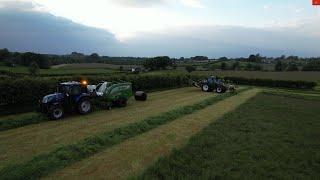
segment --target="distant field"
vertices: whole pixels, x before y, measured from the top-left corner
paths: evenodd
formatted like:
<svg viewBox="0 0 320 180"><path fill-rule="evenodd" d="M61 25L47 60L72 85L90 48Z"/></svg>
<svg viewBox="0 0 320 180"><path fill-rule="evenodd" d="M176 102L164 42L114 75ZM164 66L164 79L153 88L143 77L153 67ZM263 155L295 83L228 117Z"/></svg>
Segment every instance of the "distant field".
<svg viewBox="0 0 320 180"><path fill-rule="evenodd" d="M95 63L81 63L77 64L63 64L52 66L52 69L102 69L100 68L107 69L112 69L119 70L121 66L125 69L129 69L133 67L138 67L135 65L117 65L113 64Z"/></svg>
<svg viewBox="0 0 320 180"><path fill-rule="evenodd" d="M294 72L271 72L253 71L213 71L212 74L220 76L229 76L242 77L249 78L268 79L287 80L295 80L314 81L320 81L320 72Z"/></svg>
<svg viewBox="0 0 320 180"><path fill-rule="evenodd" d="M78 68L70 67L65 67L46 69L40 69L40 74L56 75L59 76L59 75L72 74L76 75L77 74L103 74L113 72L117 72L117 70L116 69L100 67L96 66L98 67L94 68L92 67L88 68L82 67L84 68L76 67ZM28 68L26 67L21 66L17 67L12 67L0 66L0 70L4 70L9 71L13 73L21 73L28 74L29 72Z"/></svg>
<svg viewBox="0 0 320 180"><path fill-rule="evenodd" d="M316 81L320 82L320 72L308 72L304 71L290 72L274 72L254 71L195 71L190 74L206 75L227 76L250 78L265 79L286 80L295 80L312 81ZM169 74L188 73L183 69L179 69L175 70L171 70L153 71L147 73L149 74Z"/></svg>
<svg viewBox="0 0 320 180"><path fill-rule="evenodd" d="M253 71L217 71L195 71L190 74L206 75L229 76L249 78L265 79L288 80L296 80L311 81L320 82L320 72L307 72L303 71L289 72L275 72ZM39 73L43 75L45 74L53 76L85 74L98 74L106 74L119 73L120 66L122 66L125 70L129 70L133 65L115 65L111 64L89 63L85 63L83 64L63 64L54 66L50 69L41 69ZM159 75L164 74L170 74L187 73L183 67L179 67L174 70L167 70L155 71L147 72L147 74ZM16 67L12 67L0 66L0 70L6 70L15 73L29 73L28 68L20 66Z"/></svg>

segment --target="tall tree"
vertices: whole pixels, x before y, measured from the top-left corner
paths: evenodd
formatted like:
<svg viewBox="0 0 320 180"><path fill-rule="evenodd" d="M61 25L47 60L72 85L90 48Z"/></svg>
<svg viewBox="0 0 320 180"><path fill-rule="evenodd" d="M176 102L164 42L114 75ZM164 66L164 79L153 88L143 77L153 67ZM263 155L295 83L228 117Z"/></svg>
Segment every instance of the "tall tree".
<svg viewBox="0 0 320 180"><path fill-rule="evenodd" d="M283 69L283 64L280 60L276 62L278 63L275 64L275 69L274 67L275 71L282 71Z"/></svg>
<svg viewBox="0 0 320 180"><path fill-rule="evenodd" d="M29 71L32 76L35 76L39 74L39 68L38 64L34 61L33 60L29 66Z"/></svg>

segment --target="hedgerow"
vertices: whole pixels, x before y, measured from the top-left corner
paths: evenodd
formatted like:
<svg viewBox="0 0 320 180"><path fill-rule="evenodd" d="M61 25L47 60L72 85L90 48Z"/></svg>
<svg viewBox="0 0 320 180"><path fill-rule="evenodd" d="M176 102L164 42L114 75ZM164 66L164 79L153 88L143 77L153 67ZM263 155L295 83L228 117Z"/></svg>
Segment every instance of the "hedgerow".
<svg viewBox="0 0 320 180"><path fill-rule="evenodd" d="M198 75L200 76L193 75L191 76L186 74L164 75L131 75L119 74L121 75L105 76L85 76L87 77L79 76L70 77L48 78L32 78L28 77L20 78L1 78L0 83L0 105L15 105L19 106L29 104L35 105L39 99L48 94L55 92L58 83L66 81L79 81L82 79L87 79L92 84L96 84L102 81L119 81L119 80L131 82L133 83L133 90L145 90L145 91L157 89L172 88L181 87L189 85L189 79L200 79L205 76ZM311 89L318 85L314 82L300 81L286 81L282 80L260 79L251 79L239 77L223 77L227 80L230 80L236 84L273 87L295 88L302 89Z"/></svg>
<svg viewBox="0 0 320 180"><path fill-rule="evenodd" d="M187 76L161 75L119 75L117 76L93 76L83 77L79 76L71 77L49 78L46 79L42 78L32 78L28 77L22 78L2 78L0 82L0 105L16 105L37 104L37 101L45 95L55 92L57 86L59 82L70 81L79 81L82 79L86 79L92 84L96 84L102 81L119 81L119 80L131 82L133 83L133 90L150 90L164 88L172 88L185 86L188 84L188 80Z"/></svg>
<svg viewBox="0 0 320 180"><path fill-rule="evenodd" d="M146 132L159 126L175 120L186 115L191 114L224 99L235 95L235 93L227 93L222 95L210 97L198 103L182 107L166 112L162 113L159 115L149 117L139 122L133 123L123 127L121 127L111 131L107 131L97 135L89 137L74 144L63 146L46 154L43 154L36 156L31 160L21 164L11 165L0 170L0 179L25 179L26 177L29 179L36 179L44 176L52 172L65 167L75 162L83 159L114 145L122 142L125 140ZM239 90L239 93L248 89L248 88Z"/></svg>

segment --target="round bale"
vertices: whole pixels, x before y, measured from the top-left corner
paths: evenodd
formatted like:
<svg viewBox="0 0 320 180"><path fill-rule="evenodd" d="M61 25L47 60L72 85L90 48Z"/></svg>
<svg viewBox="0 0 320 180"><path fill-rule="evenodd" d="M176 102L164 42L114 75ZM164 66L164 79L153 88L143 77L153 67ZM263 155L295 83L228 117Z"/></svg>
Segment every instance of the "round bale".
<svg viewBox="0 0 320 180"><path fill-rule="evenodd" d="M143 91L136 91L135 94L135 100L140 101L146 101L147 99L147 94Z"/></svg>

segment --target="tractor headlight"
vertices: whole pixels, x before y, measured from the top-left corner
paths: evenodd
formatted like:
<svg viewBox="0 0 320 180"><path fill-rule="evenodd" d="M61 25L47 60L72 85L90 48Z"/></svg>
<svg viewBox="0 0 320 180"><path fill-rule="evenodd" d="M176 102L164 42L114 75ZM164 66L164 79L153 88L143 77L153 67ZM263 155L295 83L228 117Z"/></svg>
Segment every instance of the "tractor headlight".
<svg viewBox="0 0 320 180"><path fill-rule="evenodd" d="M42 103L47 103L48 101L48 97L44 97L42 101Z"/></svg>
<svg viewBox="0 0 320 180"><path fill-rule="evenodd" d="M45 96L42 101L42 103L47 103L53 100L54 98L54 96Z"/></svg>

